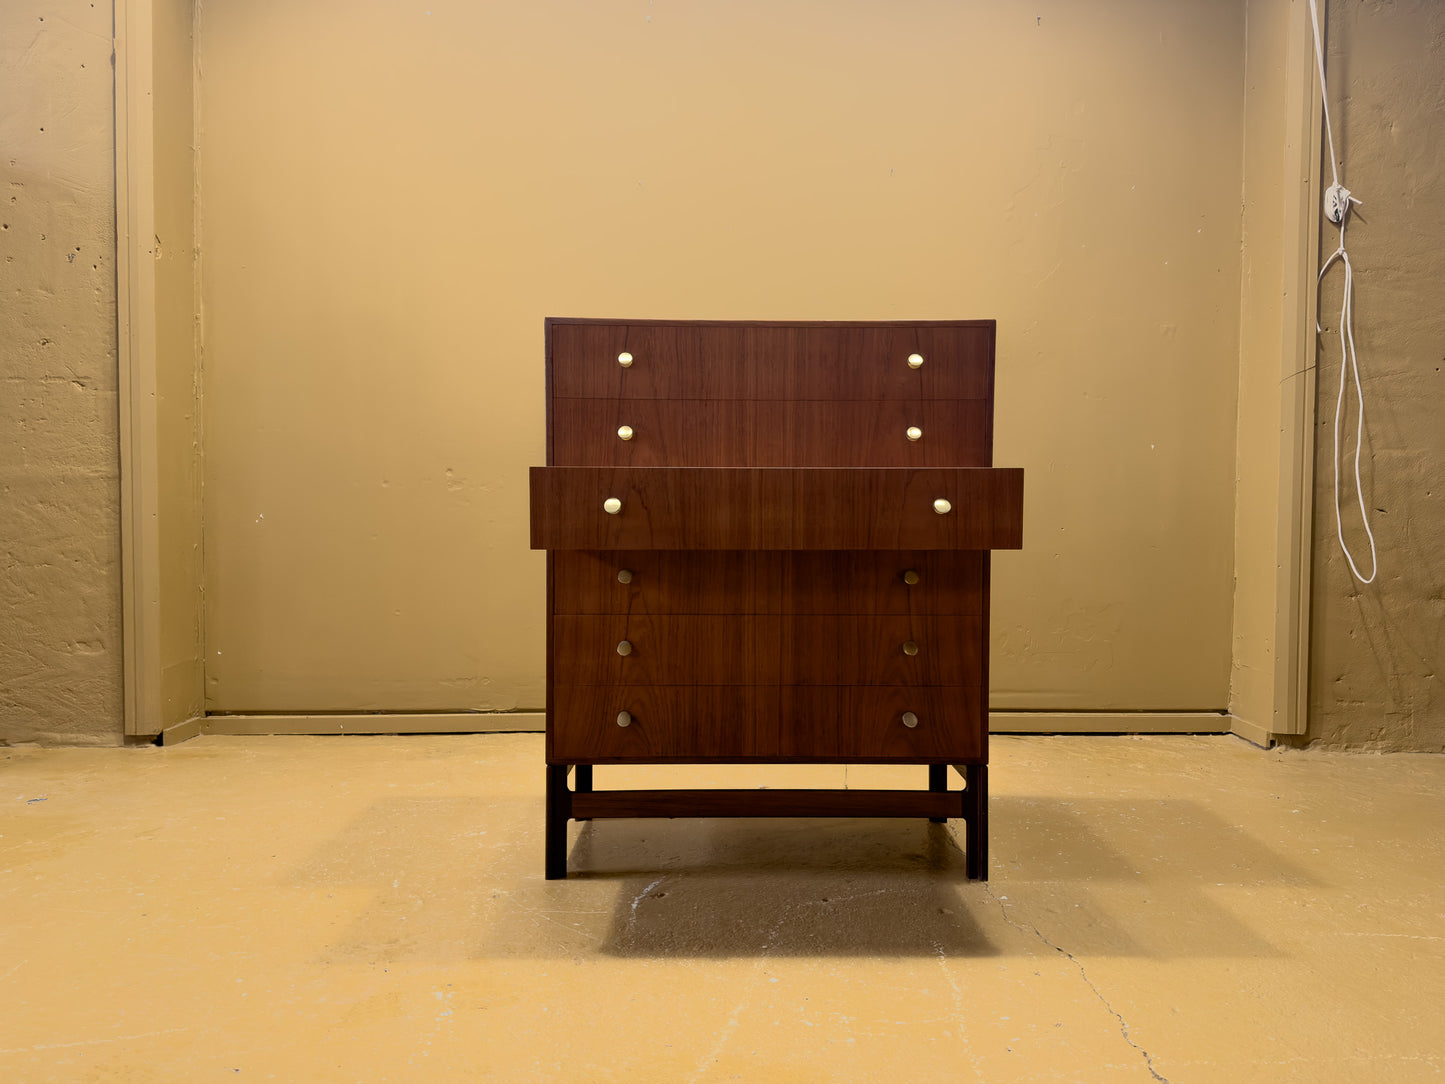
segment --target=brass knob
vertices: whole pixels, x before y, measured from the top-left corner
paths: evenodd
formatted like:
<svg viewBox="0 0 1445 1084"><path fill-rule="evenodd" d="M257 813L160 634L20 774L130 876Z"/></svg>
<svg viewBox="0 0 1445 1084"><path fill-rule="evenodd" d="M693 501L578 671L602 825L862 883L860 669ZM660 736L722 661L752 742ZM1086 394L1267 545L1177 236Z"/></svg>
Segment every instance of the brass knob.
<svg viewBox="0 0 1445 1084"><path fill-rule="evenodd" d="M905 584L910 586L915 585L919 582L919 574L914 570L910 569L903 572L902 577Z"/></svg>
<svg viewBox="0 0 1445 1084"><path fill-rule="evenodd" d="M621 425L617 431L617 436L624 441L628 441L632 439L633 435L633 428L627 425Z"/></svg>
<svg viewBox="0 0 1445 1084"><path fill-rule="evenodd" d="M621 656L629 656L632 652L633 648L630 642L624 639L617 644L616 651Z"/></svg>
<svg viewBox="0 0 1445 1084"><path fill-rule="evenodd" d="M903 725L908 728L917 728L919 721L917 715L910 711L903 713L902 718Z"/></svg>
<svg viewBox="0 0 1445 1084"><path fill-rule="evenodd" d="M616 720L618 727L629 727L633 719L629 712L624 710L618 713Z"/></svg>
<svg viewBox="0 0 1445 1084"><path fill-rule="evenodd" d="M914 426L910 426L906 431L906 436L909 441L918 441L923 435L921 428Z"/></svg>
<svg viewBox="0 0 1445 1084"><path fill-rule="evenodd" d="M624 584L628 584L632 581L633 575L633 571L626 569L620 569L617 574L617 582Z"/></svg>
<svg viewBox="0 0 1445 1084"><path fill-rule="evenodd" d="M920 368L924 361L923 355L917 353L913 353L908 356L907 362L910 368L916 369Z"/></svg>
<svg viewBox="0 0 1445 1084"><path fill-rule="evenodd" d="M629 352L624 351L618 355L617 359L620 366L624 368L630 367L633 363L633 355Z"/></svg>
<svg viewBox="0 0 1445 1084"><path fill-rule="evenodd" d="M940 498L933 501L933 507L936 513L941 515L949 513L952 507L950 502L946 499Z"/></svg>
<svg viewBox="0 0 1445 1084"><path fill-rule="evenodd" d="M616 498L607 498L604 502L603 506L605 511L609 514L617 514L621 511L622 505L621 501Z"/></svg>
<svg viewBox="0 0 1445 1084"><path fill-rule="evenodd" d="M919 653L919 648L916 642L910 640L905 642L902 646L903 653L908 656L915 656Z"/></svg>

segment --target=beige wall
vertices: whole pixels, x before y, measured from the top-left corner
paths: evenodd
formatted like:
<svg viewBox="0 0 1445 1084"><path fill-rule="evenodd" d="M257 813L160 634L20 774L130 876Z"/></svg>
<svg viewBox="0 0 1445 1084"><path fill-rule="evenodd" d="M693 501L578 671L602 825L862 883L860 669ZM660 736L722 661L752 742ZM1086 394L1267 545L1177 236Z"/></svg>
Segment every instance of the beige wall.
<svg viewBox="0 0 1445 1084"><path fill-rule="evenodd" d="M1320 420L1316 465L1315 574L1310 736L1323 744L1426 750L1445 750L1445 523L1445 309L1445 143L1440 136L1445 107L1445 6L1430 0L1378 4L1332 0L1328 22L1328 61L1337 150L1345 163L1341 181L1365 202L1346 232L1356 269L1355 332L1367 402L1366 455L1362 464L1368 510L1380 553L1380 576L1369 586L1354 584L1336 540L1330 457L1340 362L1338 321L1341 275L1332 275L1320 300L1325 332L1320 341ZM1344 461L1346 535L1368 575L1368 547L1354 502L1352 467ZM1326 252L1338 242L1335 229L1322 230ZM1353 403L1343 428L1353 433Z"/></svg>
<svg viewBox="0 0 1445 1084"><path fill-rule="evenodd" d="M1223 709L1228 701L1239 299L1240 124L1243 90L1243 5L1116 2L1022 7L989 3L561 3L446 5L206 0L201 19L200 145L204 248L207 705L214 710L534 708L542 702L542 556L527 552L525 467L543 461L542 317L552 315L748 318L998 318L998 462L1028 468L1026 551L996 559L995 703L1005 708Z"/></svg>
<svg viewBox="0 0 1445 1084"><path fill-rule="evenodd" d="M66 0L9 0L0 6L0 322L0 743L31 742L118 744L122 731L112 74L110 5Z"/></svg>

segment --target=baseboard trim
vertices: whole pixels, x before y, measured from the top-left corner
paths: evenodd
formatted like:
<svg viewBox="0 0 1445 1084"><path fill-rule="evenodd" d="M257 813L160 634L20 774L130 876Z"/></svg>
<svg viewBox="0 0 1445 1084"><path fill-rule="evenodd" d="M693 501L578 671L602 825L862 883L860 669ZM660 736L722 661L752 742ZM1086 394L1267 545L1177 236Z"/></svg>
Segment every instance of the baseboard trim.
<svg viewBox="0 0 1445 1084"><path fill-rule="evenodd" d="M1231 732L1231 716L1217 712L1104 712L995 711L990 712L989 730L995 734L1165 734L1194 733L1212 734Z"/></svg>
<svg viewBox="0 0 1445 1084"><path fill-rule="evenodd" d="M545 714L541 712L507 712L318 714L232 714L197 717L165 730L160 737L160 744L169 745L200 735L259 736L268 735L396 734L528 732L542 732L545 728Z"/></svg>
<svg viewBox="0 0 1445 1084"><path fill-rule="evenodd" d="M1276 742L1276 733L1268 728L1248 721L1235 716L1230 716L1230 732L1239 737L1253 744L1265 749L1271 748Z"/></svg>

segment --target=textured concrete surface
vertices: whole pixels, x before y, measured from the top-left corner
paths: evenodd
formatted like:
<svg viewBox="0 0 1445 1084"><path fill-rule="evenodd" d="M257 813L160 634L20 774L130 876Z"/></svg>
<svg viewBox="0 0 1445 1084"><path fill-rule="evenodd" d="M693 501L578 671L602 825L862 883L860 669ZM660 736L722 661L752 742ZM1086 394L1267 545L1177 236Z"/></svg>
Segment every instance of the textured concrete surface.
<svg viewBox="0 0 1445 1084"><path fill-rule="evenodd" d="M396 738L204 738L166 749L0 751L0 1080L19 1082L626 1080L1352 1082L1435 1080L1445 1068L1445 917L1441 914L1445 757L1261 751L1231 738L995 738L992 881L966 883L954 825L880 821L611 821L572 826L571 880L542 881L542 737L501 736ZM838 785L843 768L689 769L695 785ZM676 770L597 769L598 786L675 784ZM849 785L899 783L922 773L853 769Z"/></svg>
<svg viewBox="0 0 1445 1084"><path fill-rule="evenodd" d="M122 739L117 378L111 5L83 0L8 0L0 6L0 310L0 742L35 741L114 745Z"/></svg>
<svg viewBox="0 0 1445 1084"><path fill-rule="evenodd" d="M1440 135L1445 108L1445 5L1429 0L1384 3L1330 0L1328 60L1337 152L1344 163L1340 181L1364 202L1350 218L1346 236L1356 270L1355 333L1367 406L1363 475L1368 513L1380 554L1380 575L1367 587L1354 582L1336 540L1331 466L1332 430L1341 363L1339 321L1342 272L1332 272L1321 298L1320 396L1317 453L1310 736L1324 745L1445 751L1445 423L1445 308L1438 302L1445 275L1445 144ZM1353 476L1355 400L1350 397L1342 426L1347 448L1340 467L1346 537L1364 574L1370 573L1368 543L1356 504ZM1338 232L1326 224L1321 248L1327 254L1338 244Z"/></svg>

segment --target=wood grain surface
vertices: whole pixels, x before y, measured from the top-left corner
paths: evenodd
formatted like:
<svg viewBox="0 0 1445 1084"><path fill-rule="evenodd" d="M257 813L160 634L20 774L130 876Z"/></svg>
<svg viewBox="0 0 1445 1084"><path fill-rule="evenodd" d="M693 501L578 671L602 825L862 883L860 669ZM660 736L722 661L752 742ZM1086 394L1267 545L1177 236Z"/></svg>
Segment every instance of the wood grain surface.
<svg viewBox="0 0 1445 1084"><path fill-rule="evenodd" d="M930 550L1019 548L1022 544L1022 469L1013 468L834 469L738 468L535 467L531 469L531 546L536 549L565 550L650 549L715 550ZM622 501L622 512L611 516L602 509L608 497ZM934 501L945 498L953 509L943 516L935 512Z"/></svg>
<svg viewBox="0 0 1445 1084"><path fill-rule="evenodd" d="M556 614L646 613L651 614L927 614L965 615L982 613L982 553L975 551L609 551L564 551L554 553L555 586L553 607ZM906 584L904 577L910 570L918 577L915 585ZM618 582L619 571L630 573L629 583Z"/></svg>

